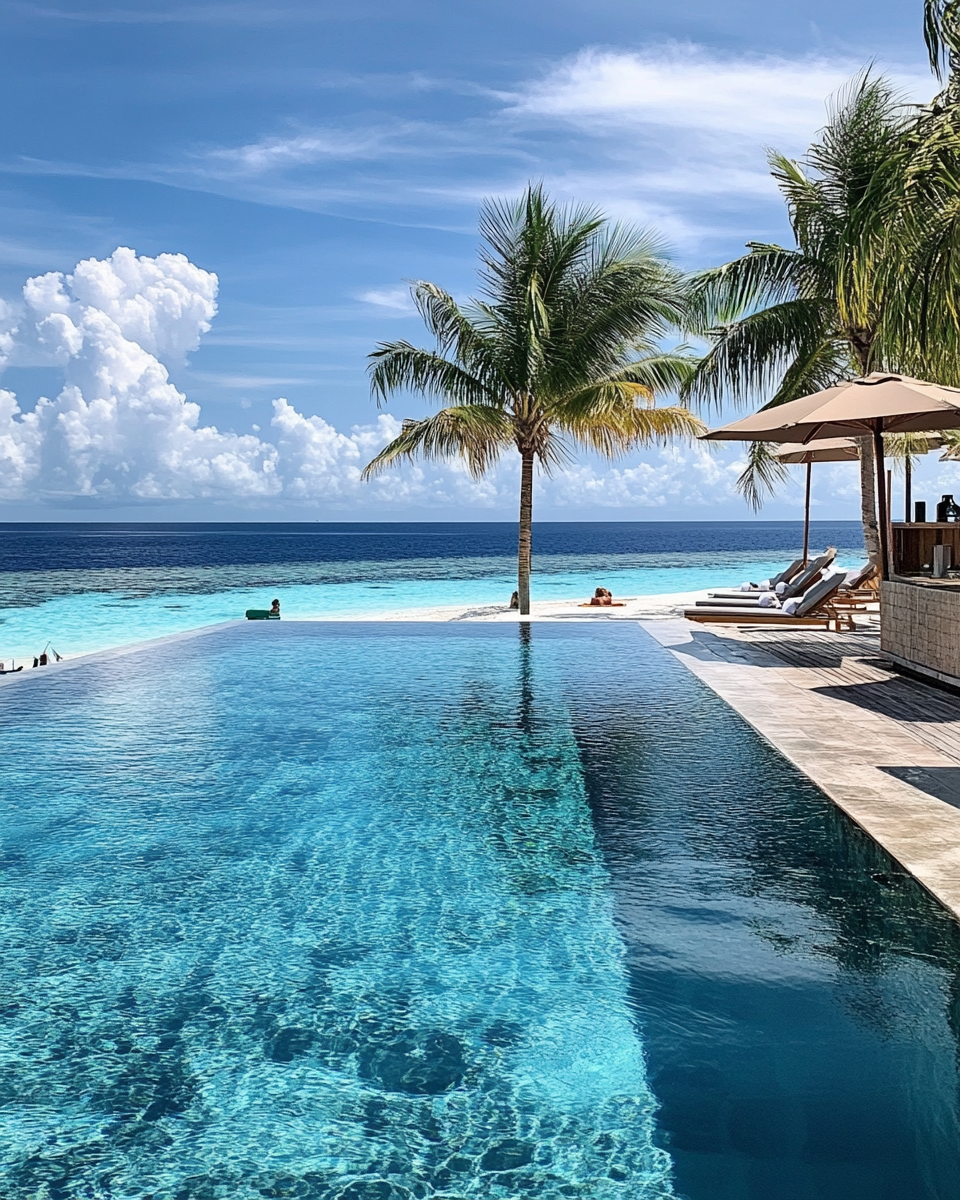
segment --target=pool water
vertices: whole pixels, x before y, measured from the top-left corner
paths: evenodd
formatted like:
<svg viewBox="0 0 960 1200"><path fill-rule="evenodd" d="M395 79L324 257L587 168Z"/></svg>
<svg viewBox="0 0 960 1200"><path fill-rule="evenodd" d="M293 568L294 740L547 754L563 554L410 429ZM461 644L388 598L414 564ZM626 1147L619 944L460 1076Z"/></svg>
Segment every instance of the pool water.
<svg viewBox="0 0 960 1200"><path fill-rule="evenodd" d="M956 1200L960 1195L958 1074L960 940L955 923L714 697L636 626L252 624L16 681L1 690L0 1193L6 1200L87 1198L393 1200L520 1196L712 1200Z"/></svg>

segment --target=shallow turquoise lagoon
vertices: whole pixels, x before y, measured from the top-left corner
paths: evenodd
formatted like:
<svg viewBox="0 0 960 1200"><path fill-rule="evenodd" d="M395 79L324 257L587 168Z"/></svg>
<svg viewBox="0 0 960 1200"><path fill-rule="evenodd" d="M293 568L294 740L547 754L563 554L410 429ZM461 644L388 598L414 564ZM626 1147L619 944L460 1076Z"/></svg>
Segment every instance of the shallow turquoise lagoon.
<svg viewBox="0 0 960 1200"><path fill-rule="evenodd" d="M252 624L12 681L0 691L0 1195L6 1200L260 1200L465 1200L470 1197L608 1200L959 1200L958 1070L960 940L953 922L714 697L634 626Z"/></svg>
<svg viewBox="0 0 960 1200"><path fill-rule="evenodd" d="M67 657L240 618L247 607L268 607L274 597L280 598L285 618L349 617L438 605L505 606L516 584L515 559L461 559L250 565L206 568L126 568L115 570L4 572L0 577L0 660L28 661L48 644ZM587 599L601 583L619 596L657 595L686 592L766 578L783 568L791 555L766 558L753 552L545 556L536 563L533 590L535 601ZM839 560L854 566L863 558L858 550L843 551Z"/></svg>

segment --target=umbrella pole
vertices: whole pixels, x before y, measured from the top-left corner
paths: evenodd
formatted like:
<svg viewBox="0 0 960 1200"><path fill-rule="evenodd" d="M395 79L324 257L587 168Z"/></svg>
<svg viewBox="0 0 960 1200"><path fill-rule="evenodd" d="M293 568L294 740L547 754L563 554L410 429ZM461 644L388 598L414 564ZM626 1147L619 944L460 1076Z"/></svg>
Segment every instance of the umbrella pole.
<svg viewBox="0 0 960 1200"><path fill-rule="evenodd" d="M904 464L905 472L905 522L910 523L912 519L911 517L912 499L912 461L909 451L906 455Z"/></svg>
<svg viewBox="0 0 960 1200"><path fill-rule="evenodd" d="M808 460L806 468L805 505L804 522L803 545L803 565L806 566L808 562L810 516L811 484L812 462Z"/></svg>
<svg viewBox="0 0 960 1200"><path fill-rule="evenodd" d="M873 441L877 480L878 528L878 535L880 547L880 555L881 577L883 581L889 581L889 563L887 533L887 507L886 484L884 466L884 449L882 423L879 419L873 425Z"/></svg>

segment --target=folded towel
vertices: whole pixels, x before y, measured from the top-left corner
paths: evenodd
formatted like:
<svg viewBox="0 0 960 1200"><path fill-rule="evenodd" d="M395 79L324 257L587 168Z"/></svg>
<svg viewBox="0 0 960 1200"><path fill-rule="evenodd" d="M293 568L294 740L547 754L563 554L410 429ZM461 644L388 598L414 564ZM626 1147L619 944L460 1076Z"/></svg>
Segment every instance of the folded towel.
<svg viewBox="0 0 960 1200"><path fill-rule="evenodd" d="M749 582L743 582L740 586L740 590L743 592L751 592L757 590L757 585L753 583Z"/></svg>
<svg viewBox="0 0 960 1200"><path fill-rule="evenodd" d="M792 616L797 610L800 604L800 598L795 597L787 600L783 605L783 611Z"/></svg>
<svg viewBox="0 0 960 1200"><path fill-rule="evenodd" d="M763 592L758 599L758 606L764 608L773 608L778 607L778 603L776 595L771 592Z"/></svg>
<svg viewBox="0 0 960 1200"><path fill-rule="evenodd" d="M784 581L776 585L775 591L778 596L782 596L787 589L787 585Z"/></svg>

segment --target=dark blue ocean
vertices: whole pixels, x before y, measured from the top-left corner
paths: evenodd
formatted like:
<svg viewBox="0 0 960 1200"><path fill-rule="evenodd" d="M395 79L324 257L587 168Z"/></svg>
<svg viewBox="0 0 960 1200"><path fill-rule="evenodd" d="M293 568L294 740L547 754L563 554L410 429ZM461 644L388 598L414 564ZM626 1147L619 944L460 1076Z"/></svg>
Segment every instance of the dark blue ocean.
<svg viewBox="0 0 960 1200"><path fill-rule="evenodd" d="M0 571L77 571L125 568L204 568L276 564L390 563L445 560L512 558L516 551L517 526L509 522L445 523L46 523L0 524ZM533 543L536 555L544 559L596 556L608 558L740 554L759 557L793 555L803 540L801 522L536 522ZM815 546L833 545L856 552L862 547L862 531L858 522L813 522L812 541Z"/></svg>
<svg viewBox="0 0 960 1200"><path fill-rule="evenodd" d="M364 616L432 609L486 612L506 604L515 585L517 528L514 523L309 523L184 524L88 523L0 524L0 661L33 657L49 644L65 657L240 618L248 607L266 607L276 597L286 618ZM678 594L768 577L801 552L801 522L571 522L535 524L533 601L571 601L590 596L596 586L605 586L622 598ZM862 533L856 522L817 522L812 528L811 549L837 546L842 565L862 562Z"/></svg>

